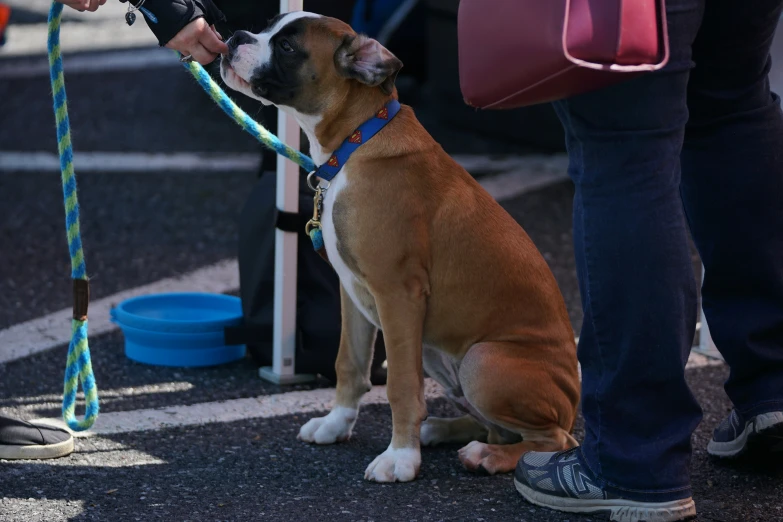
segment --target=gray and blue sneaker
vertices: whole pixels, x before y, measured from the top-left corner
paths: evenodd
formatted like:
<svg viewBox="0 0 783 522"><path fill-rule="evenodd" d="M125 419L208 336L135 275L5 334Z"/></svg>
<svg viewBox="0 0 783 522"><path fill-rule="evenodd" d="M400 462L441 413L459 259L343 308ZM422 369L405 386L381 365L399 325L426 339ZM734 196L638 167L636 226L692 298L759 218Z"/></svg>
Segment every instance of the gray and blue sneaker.
<svg viewBox="0 0 783 522"><path fill-rule="evenodd" d="M747 419L734 408L731 413L714 431L712 440L708 443L707 450L710 455L721 458L734 458L743 455L750 455L767 456L773 453L779 453L783 458L783 411L760 414Z"/></svg>
<svg viewBox="0 0 783 522"><path fill-rule="evenodd" d="M625 499L601 488L588 468L582 465L578 458L579 446L571 449L555 453L549 452L526 452L519 461L516 469L514 482L517 490L527 501L540 506L565 512L601 515L608 520L622 522L672 522L696 518L695 504L691 498L665 502L644 502Z"/></svg>

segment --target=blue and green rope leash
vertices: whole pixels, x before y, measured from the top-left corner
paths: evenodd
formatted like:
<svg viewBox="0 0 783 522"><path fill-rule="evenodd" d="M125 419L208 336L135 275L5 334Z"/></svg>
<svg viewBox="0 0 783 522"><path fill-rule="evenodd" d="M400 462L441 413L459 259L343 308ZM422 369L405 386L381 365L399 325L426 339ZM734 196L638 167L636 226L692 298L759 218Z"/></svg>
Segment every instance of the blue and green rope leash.
<svg viewBox="0 0 783 522"><path fill-rule="evenodd" d="M315 171L316 167L312 159L307 156L283 143L279 138L260 125L235 104L198 62L184 62L185 66L191 73L202 87L226 114L264 145L297 164L309 172ZM308 228L307 232L316 251L324 248L321 227Z"/></svg>
<svg viewBox="0 0 783 522"><path fill-rule="evenodd" d="M53 95L60 165L64 199L67 238L71 264L71 276L74 282L74 310L72 322L72 334L68 352L64 383L63 406L63 417L69 428L75 431L88 430L94 423L99 413L98 393L91 364L88 340L87 308L89 289L85 260L80 236L79 215L76 180L73 164L73 156L59 36L63 5L54 2L49 13L48 50L51 84ZM80 421L75 414L75 400L80 381L84 392L86 407L84 418Z"/></svg>
<svg viewBox="0 0 783 522"><path fill-rule="evenodd" d="M62 60L59 39L63 5L54 1L49 13L47 44L52 88L66 220L66 231L71 263L71 275L74 285L74 303L71 340L69 346L64 382L63 407L63 417L69 428L75 431L82 431L92 427L99 413L98 392L93 373L89 351L87 309L89 298L89 286L79 224L79 210L76 179L73 164L73 156ZM224 112L261 143L310 172L316 169L311 158L288 146L255 121L234 103L202 67L197 62L185 62L185 66L203 88ZM75 414L75 401L80 381L84 392L86 407L84 418L80 421Z"/></svg>
<svg viewBox="0 0 783 522"><path fill-rule="evenodd" d="M232 101L200 64L195 62L184 62L185 66L191 73L202 87L226 114L264 145L297 164L309 172L315 170L315 165L311 158L292 148L283 143L280 139L255 121Z"/></svg>

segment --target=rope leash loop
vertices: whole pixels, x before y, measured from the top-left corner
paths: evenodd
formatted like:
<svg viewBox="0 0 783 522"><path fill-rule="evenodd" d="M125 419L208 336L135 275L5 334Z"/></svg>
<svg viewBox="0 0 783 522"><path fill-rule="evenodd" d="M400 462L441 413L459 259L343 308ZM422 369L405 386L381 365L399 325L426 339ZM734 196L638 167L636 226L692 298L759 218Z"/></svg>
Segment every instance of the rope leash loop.
<svg viewBox="0 0 783 522"><path fill-rule="evenodd" d="M88 343L87 307L89 296L89 286L80 232L77 187L73 163L73 157L60 43L60 27L63 5L54 1L49 12L47 47L56 126L65 212L66 232L71 264L71 276L74 282L74 306L71 337L68 352L65 374L62 412L64 421L73 431L82 431L92 427L99 413L98 392L93 373ZM86 406L84 419L80 420L75 415L75 401L80 381L84 392Z"/></svg>

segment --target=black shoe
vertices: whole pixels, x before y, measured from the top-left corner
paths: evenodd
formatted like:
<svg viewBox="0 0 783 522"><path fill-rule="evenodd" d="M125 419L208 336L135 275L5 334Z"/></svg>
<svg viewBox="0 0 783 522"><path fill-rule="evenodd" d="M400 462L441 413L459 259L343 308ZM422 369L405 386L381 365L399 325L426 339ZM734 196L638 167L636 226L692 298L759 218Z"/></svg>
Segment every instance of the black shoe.
<svg viewBox="0 0 783 522"><path fill-rule="evenodd" d="M783 411L760 414L746 420L735 408L731 413L714 431L713 437L706 449L711 456L722 458L735 458L745 454L766 455L778 453L783 457Z"/></svg>
<svg viewBox="0 0 783 522"><path fill-rule="evenodd" d="M23 421L0 415L0 459L45 459L62 457L71 454L74 448L74 441L70 433L65 430L45 425L36 425Z"/></svg>

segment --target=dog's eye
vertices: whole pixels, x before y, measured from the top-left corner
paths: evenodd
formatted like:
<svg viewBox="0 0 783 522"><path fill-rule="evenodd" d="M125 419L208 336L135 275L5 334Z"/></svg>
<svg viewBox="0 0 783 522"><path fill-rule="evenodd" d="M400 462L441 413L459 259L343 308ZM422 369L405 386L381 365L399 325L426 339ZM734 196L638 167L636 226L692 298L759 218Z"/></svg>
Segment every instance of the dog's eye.
<svg viewBox="0 0 783 522"><path fill-rule="evenodd" d="M294 52L294 48L293 48L288 40L283 39L279 41L279 46L284 52L288 53L292 53Z"/></svg>

